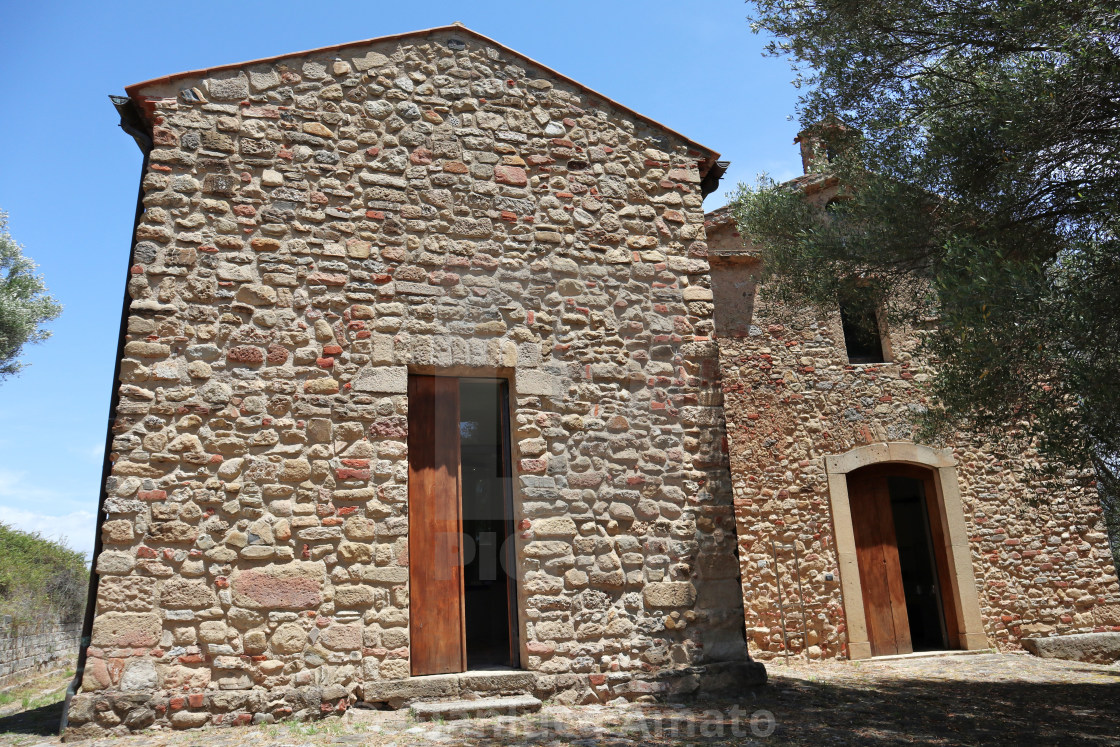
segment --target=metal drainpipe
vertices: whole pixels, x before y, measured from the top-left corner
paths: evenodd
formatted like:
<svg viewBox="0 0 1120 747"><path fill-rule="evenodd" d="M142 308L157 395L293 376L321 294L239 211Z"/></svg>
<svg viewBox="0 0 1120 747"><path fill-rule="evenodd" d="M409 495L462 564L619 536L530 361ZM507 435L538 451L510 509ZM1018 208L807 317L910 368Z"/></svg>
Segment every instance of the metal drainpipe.
<svg viewBox="0 0 1120 747"><path fill-rule="evenodd" d="M87 658L87 650L90 644L99 582L99 577L95 570L97 559L102 550L101 527L105 517L104 506L107 495L107 482L111 474L112 463L110 459L112 449L114 418L119 401L119 379L130 304L126 277L126 283L123 300L110 406L107 427L96 523L94 548L91 563L91 569L75 675L67 688L61 717L59 735L64 734L68 724L68 713L71 700L81 685ZM120 127L135 140L143 155L140 184L138 191L128 267L133 265L136 240L136 229L144 213L143 198L143 178L146 173L153 141L137 108L130 98L118 96L109 96L120 117Z"/></svg>

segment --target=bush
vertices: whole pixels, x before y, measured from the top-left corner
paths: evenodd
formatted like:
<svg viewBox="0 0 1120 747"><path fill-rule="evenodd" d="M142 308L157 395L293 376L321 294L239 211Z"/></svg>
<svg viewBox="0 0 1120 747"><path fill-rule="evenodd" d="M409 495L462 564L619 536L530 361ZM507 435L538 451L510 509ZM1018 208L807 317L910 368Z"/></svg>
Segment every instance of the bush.
<svg viewBox="0 0 1120 747"><path fill-rule="evenodd" d="M78 621L83 613L89 580L89 574L83 554L67 547L64 540L51 541L36 533L23 532L0 522L0 615L11 615L13 627L56 619L64 623Z"/></svg>

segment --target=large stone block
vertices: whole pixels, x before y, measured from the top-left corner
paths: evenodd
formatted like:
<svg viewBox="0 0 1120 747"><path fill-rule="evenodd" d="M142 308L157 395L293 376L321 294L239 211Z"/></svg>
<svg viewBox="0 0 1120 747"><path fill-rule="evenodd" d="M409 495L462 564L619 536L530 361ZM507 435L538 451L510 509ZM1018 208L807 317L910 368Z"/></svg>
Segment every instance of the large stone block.
<svg viewBox="0 0 1120 747"><path fill-rule="evenodd" d="M211 670L207 667L192 667L175 664L156 664L159 681L159 686L167 690L183 692L184 691L205 689L211 678Z"/></svg>
<svg viewBox="0 0 1120 747"><path fill-rule="evenodd" d="M316 608L322 603L323 595L322 590L326 572L323 562L294 561L286 564L274 564L258 568L234 571L231 580L233 604L248 609L284 609L295 610Z"/></svg>
<svg viewBox="0 0 1120 747"><path fill-rule="evenodd" d="M364 369L359 373L352 386L354 390L364 392L372 392L388 394L407 394L408 380L407 366L378 366Z"/></svg>
<svg viewBox="0 0 1120 747"><path fill-rule="evenodd" d="M170 609L200 609L212 607L217 605L217 598L215 592L204 582L200 581L177 579L169 579L163 583L160 592L160 603L162 607Z"/></svg>
<svg viewBox="0 0 1120 747"><path fill-rule="evenodd" d="M1050 658L1072 660L1092 663L1107 664L1120 661L1120 632L1102 632L1096 633L1075 634L1041 638L1027 638L1022 641L1024 648L1031 653L1042 658Z"/></svg>
<svg viewBox="0 0 1120 747"><path fill-rule="evenodd" d="M282 481L291 482L301 482L308 479L311 475L311 466L307 459L287 459L283 463L279 477Z"/></svg>
<svg viewBox="0 0 1120 747"><path fill-rule="evenodd" d="M144 358L163 358L170 354L170 347L166 344L137 341L131 341L125 344L124 356Z"/></svg>
<svg viewBox="0 0 1120 747"><path fill-rule="evenodd" d="M533 395L553 397L562 395L559 378L539 369L515 369L515 390L518 395Z"/></svg>
<svg viewBox="0 0 1120 747"><path fill-rule="evenodd" d="M352 60L355 70L359 72L363 72L370 69L383 66L389 64L390 60L384 55L374 51L369 51L364 54L353 57Z"/></svg>
<svg viewBox="0 0 1120 747"><path fill-rule="evenodd" d="M307 631L297 623L291 622L280 625L273 634L270 644L273 651L280 654L293 654L301 652L307 645L309 638Z"/></svg>
<svg viewBox="0 0 1120 747"><path fill-rule="evenodd" d="M533 522L532 528L536 537L574 537L577 533L577 528L575 523L570 517L565 516L540 519Z"/></svg>
<svg viewBox="0 0 1120 747"><path fill-rule="evenodd" d="M248 80L243 73L227 73L207 79L207 89L211 98L218 101L239 101L247 97L249 93Z"/></svg>
<svg viewBox="0 0 1120 747"><path fill-rule="evenodd" d="M151 648L158 644L162 628L159 615L151 613L104 612L95 618L91 636L91 645L103 648Z"/></svg>
<svg viewBox="0 0 1120 747"><path fill-rule="evenodd" d="M386 567L377 567L367 566L362 569L362 576L363 580L373 583L402 584L408 581L409 569L405 567L398 567L394 566Z"/></svg>
<svg viewBox="0 0 1120 747"><path fill-rule="evenodd" d="M133 523L128 520L114 520L105 522L102 526L102 539L105 544L129 544L134 538L134 534Z"/></svg>
<svg viewBox="0 0 1120 747"><path fill-rule="evenodd" d="M120 687L122 691L152 690L156 688L158 679L154 661L149 657L141 657L131 660L126 664L121 678Z"/></svg>
<svg viewBox="0 0 1120 747"><path fill-rule="evenodd" d="M375 599L373 591L370 587L362 586L337 586L334 590L334 598L336 609L349 609L364 608L373 606Z"/></svg>
<svg viewBox="0 0 1120 747"><path fill-rule="evenodd" d="M362 541L371 541L376 537L377 531L377 526L375 520L361 516L352 516L346 520L343 529L345 536L351 540Z"/></svg>
<svg viewBox="0 0 1120 747"><path fill-rule="evenodd" d="M104 576L111 575L123 575L131 572L135 565L135 560L131 553L126 552L106 551L102 551L98 556L96 566L96 572L100 575Z"/></svg>
<svg viewBox="0 0 1120 747"><path fill-rule="evenodd" d="M100 579L98 587L98 608L103 611L140 612L147 612L152 610L155 604L156 579L152 577L128 576L107 576Z"/></svg>
<svg viewBox="0 0 1120 747"><path fill-rule="evenodd" d="M329 649L340 651L353 651L361 648L363 632L361 623L345 624L336 623L323 630L320 639L321 643Z"/></svg>
<svg viewBox="0 0 1120 747"><path fill-rule="evenodd" d="M460 690L460 674L443 674L392 681L369 681L364 689L365 701L370 702L379 702L388 703L393 709L416 700L426 700L459 696Z"/></svg>
<svg viewBox="0 0 1120 747"><path fill-rule="evenodd" d="M658 608L668 608L691 607L696 600L696 590L693 584L689 582L660 582L647 584L643 591L644 602L647 607Z"/></svg>
<svg viewBox="0 0 1120 747"><path fill-rule="evenodd" d="M176 544L192 544L198 535L198 528L181 521L176 520L164 522L155 522L149 526L149 536L153 542Z"/></svg>

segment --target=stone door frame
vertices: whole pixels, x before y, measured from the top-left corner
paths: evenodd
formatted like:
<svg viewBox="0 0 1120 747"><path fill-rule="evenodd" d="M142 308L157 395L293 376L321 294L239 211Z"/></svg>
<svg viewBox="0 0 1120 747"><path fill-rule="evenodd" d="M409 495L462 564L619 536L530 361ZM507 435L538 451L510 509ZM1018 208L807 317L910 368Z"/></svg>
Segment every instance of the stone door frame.
<svg viewBox="0 0 1120 747"><path fill-rule="evenodd" d="M937 496L926 496L934 502L942 520L952 593L943 603L954 605L959 625L958 640L949 642L951 647L966 650L988 649L987 636L983 628L976 581L961 500L956 465L951 449L937 449L908 442L887 442L855 448L843 454L827 456L825 462L843 602L846 616L849 658L853 660L872 658L863 604L863 592L859 574L854 531L847 482L848 473L869 465L898 463L927 468L933 472Z"/></svg>

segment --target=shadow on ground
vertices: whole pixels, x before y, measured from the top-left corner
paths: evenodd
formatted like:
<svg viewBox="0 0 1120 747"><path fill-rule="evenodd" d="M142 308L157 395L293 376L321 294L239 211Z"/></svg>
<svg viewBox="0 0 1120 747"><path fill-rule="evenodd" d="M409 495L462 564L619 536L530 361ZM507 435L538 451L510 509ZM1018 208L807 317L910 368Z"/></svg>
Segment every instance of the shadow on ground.
<svg viewBox="0 0 1120 747"><path fill-rule="evenodd" d="M61 701L0 718L0 733L36 735L46 737L54 737L58 734L64 703Z"/></svg>
<svg viewBox="0 0 1120 747"><path fill-rule="evenodd" d="M1120 677L1104 684L1076 684L894 679L869 683L869 689L775 677L772 688L755 699L758 706L773 711L777 722L775 740L797 743L835 743L837 737L854 744L944 743L949 744L1068 744L1071 739L1114 743L1120 732Z"/></svg>
<svg viewBox="0 0 1120 747"><path fill-rule="evenodd" d="M737 698L711 699L684 705L549 707L539 714L439 724L417 723L400 714L354 712L346 717L313 723L161 734L158 741L176 747L205 744L215 747L302 745L553 745L655 747L682 744L835 746L840 745L959 744L1022 745L1117 744L1120 740L1120 669L1073 664L1048 664L1027 657L961 657L960 661L907 664L908 672L870 665L782 671L782 666L770 666L770 684L742 691ZM0 744L17 745L54 741L63 703L59 702L0 719ZM120 739L118 747L149 745L154 735L147 732Z"/></svg>
<svg viewBox="0 0 1120 747"><path fill-rule="evenodd" d="M604 709L583 724L549 721L547 714L515 720L499 720L455 727L450 744L522 744L545 743L601 745L738 744L783 745L861 745L932 744L1039 745L1079 743L1116 744L1120 736L1120 675L1119 671L1105 684L1043 684L1024 682L977 682L902 680L872 680L856 686L774 676L769 684L735 700L710 700L675 709L657 705L637 709Z"/></svg>

